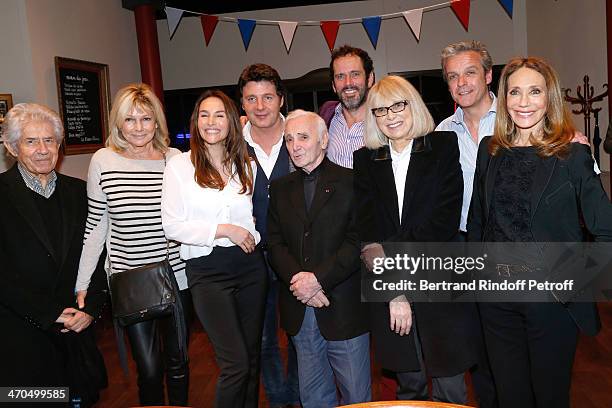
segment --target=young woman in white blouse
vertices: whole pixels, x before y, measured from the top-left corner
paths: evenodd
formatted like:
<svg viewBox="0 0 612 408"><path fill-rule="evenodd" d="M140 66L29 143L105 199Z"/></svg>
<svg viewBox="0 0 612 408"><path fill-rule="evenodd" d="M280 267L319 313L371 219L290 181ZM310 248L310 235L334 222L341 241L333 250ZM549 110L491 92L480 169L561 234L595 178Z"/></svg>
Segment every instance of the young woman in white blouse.
<svg viewBox="0 0 612 408"><path fill-rule="evenodd" d="M184 262L179 258L179 248L176 242L167 243L161 223L161 194L163 174L166 161L181 152L168 146L170 142L162 105L149 86L145 84L130 84L119 90L115 97L109 118L110 128L107 147L99 150L93 155L89 168L87 187L88 203L88 215L76 286L78 303L81 307L85 303L88 286L101 253L106 245L108 253L106 268L108 273L129 273L129 269L163 260L167 255L176 277L185 312L190 310ZM169 403L173 405L188 405L188 367L181 351L172 317L136 323L126 329L138 374L139 401L143 405L164 405L164 372Z"/></svg>
<svg viewBox="0 0 612 408"><path fill-rule="evenodd" d="M196 102L190 124L190 151L177 156L168 162L164 175L162 202L162 216L164 231L170 239L181 242L180 255L186 262L186 272L195 310L212 343L220 370L215 399L215 407L256 407L258 402L259 378L259 358L265 297L267 286L267 274L262 254L256 247L260 237L256 230L252 213L252 193L254 182L254 165L248 155L245 141L242 136L238 110L233 102L221 91L206 91Z"/></svg>

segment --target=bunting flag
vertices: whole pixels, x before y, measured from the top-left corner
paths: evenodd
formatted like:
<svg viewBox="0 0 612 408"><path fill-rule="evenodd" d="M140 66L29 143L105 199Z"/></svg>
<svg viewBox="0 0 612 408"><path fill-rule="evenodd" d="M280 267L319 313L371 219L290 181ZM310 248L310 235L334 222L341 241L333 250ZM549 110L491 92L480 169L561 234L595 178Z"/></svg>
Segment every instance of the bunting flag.
<svg viewBox="0 0 612 408"><path fill-rule="evenodd" d="M278 23L285 46L288 54L290 49L298 23L297 22L279 21Z"/></svg>
<svg viewBox="0 0 612 408"><path fill-rule="evenodd" d="M244 19L237 19L237 21L240 31L245 49L247 51L251 40L254 29L256 24L256 20Z"/></svg>
<svg viewBox="0 0 612 408"><path fill-rule="evenodd" d="M322 21L286 21L241 19L236 17L207 15L200 13L169 7L165 7L168 23L170 38L172 38L185 12L200 14L206 46L209 44L219 21L238 24L245 49L247 51L256 25L277 25L280 30L287 53L289 53L298 26L320 26L330 51L334 48L340 24L353 24L361 22L372 44L376 48L379 37L382 20L398 18L404 18L417 41L420 41L420 35L423 13L444 8L450 7L466 31L469 29L470 0L449 0L442 3L415 9L373 16ZM512 19L513 7L513 0L497 0L502 7Z"/></svg>
<svg viewBox="0 0 612 408"><path fill-rule="evenodd" d="M418 42L420 39L420 35L421 25L422 21L423 9L414 9L416 10L411 10L403 12L403 15L406 21Z"/></svg>
<svg viewBox="0 0 612 408"><path fill-rule="evenodd" d="M362 19L362 23L365 30L374 48L376 49L382 19L378 16L373 16L371 17L366 17Z"/></svg>
<svg viewBox="0 0 612 408"><path fill-rule="evenodd" d="M165 11L166 13L170 38L172 38L175 32L184 12L183 10L170 7L165 7Z"/></svg>
<svg viewBox="0 0 612 408"><path fill-rule="evenodd" d="M206 46L208 46L217 24L219 20L217 16L207 15L201 15L201 22L205 39Z"/></svg>
<svg viewBox="0 0 612 408"><path fill-rule="evenodd" d="M512 18L513 12L513 0L499 0L500 3L503 7L507 13L510 18Z"/></svg>
<svg viewBox="0 0 612 408"><path fill-rule="evenodd" d="M320 25L329 48L330 52L334 49L336 39L339 28L339 20L333 20L331 21L321 21Z"/></svg>
<svg viewBox="0 0 612 408"><path fill-rule="evenodd" d="M466 31L468 31L469 17L470 4L470 0L451 0L451 8L463 26Z"/></svg>

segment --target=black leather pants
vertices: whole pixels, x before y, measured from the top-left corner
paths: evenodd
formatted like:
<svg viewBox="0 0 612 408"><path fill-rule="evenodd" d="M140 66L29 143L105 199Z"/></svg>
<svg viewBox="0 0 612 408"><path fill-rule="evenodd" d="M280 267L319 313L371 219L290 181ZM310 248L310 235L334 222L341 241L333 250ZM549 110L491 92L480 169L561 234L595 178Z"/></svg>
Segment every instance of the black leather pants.
<svg viewBox="0 0 612 408"><path fill-rule="evenodd" d="M141 405L165 405L163 380L165 372L168 401L170 405L177 405L186 406L188 399L189 369L188 364L182 361L172 316L166 318L147 321L128 326L126 329L133 357L137 367L138 378L139 398ZM188 289L180 291L187 327L189 327L191 312L191 297Z"/></svg>

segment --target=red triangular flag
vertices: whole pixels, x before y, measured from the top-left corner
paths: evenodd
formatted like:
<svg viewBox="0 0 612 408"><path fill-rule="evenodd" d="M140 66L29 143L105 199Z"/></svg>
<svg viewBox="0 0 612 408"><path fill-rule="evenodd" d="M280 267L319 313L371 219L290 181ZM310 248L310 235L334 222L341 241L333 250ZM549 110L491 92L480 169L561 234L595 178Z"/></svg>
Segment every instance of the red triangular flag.
<svg viewBox="0 0 612 408"><path fill-rule="evenodd" d="M339 28L339 21L334 20L332 21L321 21L320 25L329 48L331 52L334 48L337 35Z"/></svg>
<svg viewBox="0 0 612 408"><path fill-rule="evenodd" d="M204 34L206 46L208 45L218 22L218 17L210 15L201 15L201 22Z"/></svg>
<svg viewBox="0 0 612 408"><path fill-rule="evenodd" d="M463 26L466 31L468 30L470 4L470 0L452 0L451 3L451 7L456 16L459 20Z"/></svg>

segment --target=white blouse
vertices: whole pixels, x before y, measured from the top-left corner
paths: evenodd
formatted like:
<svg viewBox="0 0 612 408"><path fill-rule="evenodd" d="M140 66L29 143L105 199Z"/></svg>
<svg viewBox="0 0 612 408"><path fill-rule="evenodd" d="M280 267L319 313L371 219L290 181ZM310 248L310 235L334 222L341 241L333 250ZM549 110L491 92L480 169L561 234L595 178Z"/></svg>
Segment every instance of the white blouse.
<svg viewBox="0 0 612 408"><path fill-rule="evenodd" d="M162 223L165 234L169 239L181 242L180 256L184 260L209 255L215 246L229 247L236 245L227 238L215 239L218 224L231 224L243 227L249 231L255 239L258 244L260 240L260 234L256 231L252 211L252 194L238 194L242 187L239 181L234 178L230 180L223 190L219 190L211 188L203 188L196 183L194 175L195 171L188 151L172 158L167 164L164 174L162 192ZM254 176L256 172L256 163L252 162Z"/></svg>
<svg viewBox="0 0 612 408"><path fill-rule="evenodd" d="M405 186L412 148L413 140L410 140L409 144L405 147L401 153L397 153L390 142L390 150L392 161L392 167L397 195L400 224L401 222L403 209Z"/></svg>

